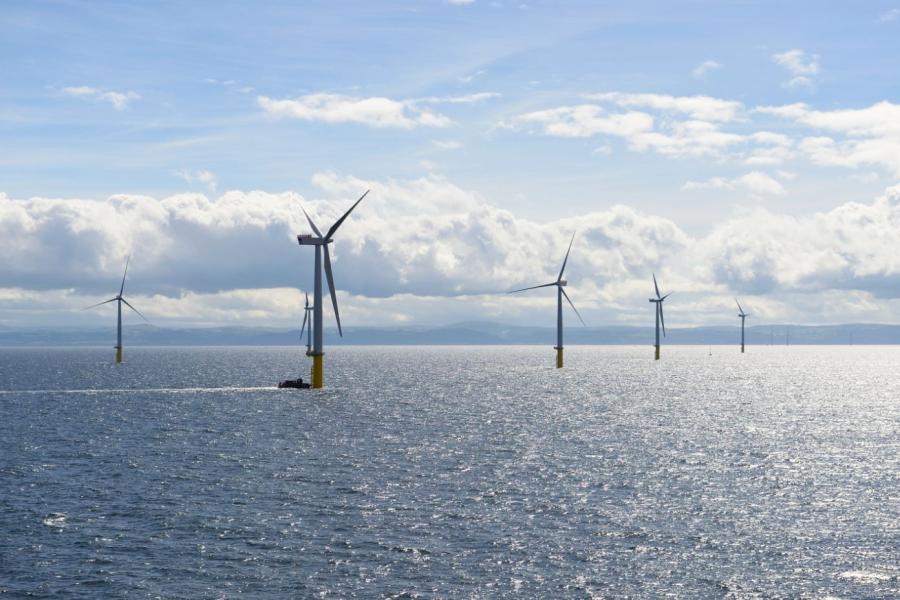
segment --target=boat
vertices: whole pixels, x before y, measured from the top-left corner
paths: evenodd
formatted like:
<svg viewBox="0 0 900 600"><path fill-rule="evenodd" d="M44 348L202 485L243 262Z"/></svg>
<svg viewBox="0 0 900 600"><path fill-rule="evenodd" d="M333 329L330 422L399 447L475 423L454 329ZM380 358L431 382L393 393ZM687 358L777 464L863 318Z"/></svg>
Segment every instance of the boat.
<svg viewBox="0 0 900 600"><path fill-rule="evenodd" d="M302 378L299 378L295 380L286 380L278 383L278 389L309 389L311 384L304 382Z"/></svg>

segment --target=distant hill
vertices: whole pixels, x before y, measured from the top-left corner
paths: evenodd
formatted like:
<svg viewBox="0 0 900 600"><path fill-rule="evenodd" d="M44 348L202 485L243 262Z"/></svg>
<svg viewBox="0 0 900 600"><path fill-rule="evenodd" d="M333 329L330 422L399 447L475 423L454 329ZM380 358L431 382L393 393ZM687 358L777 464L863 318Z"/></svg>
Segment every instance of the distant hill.
<svg viewBox="0 0 900 600"><path fill-rule="evenodd" d="M555 341L555 329L550 327L515 326L489 322L465 322L446 326L374 327L346 327L342 339L335 330L325 329L326 345L520 345L524 344L553 345ZM300 345L298 332L280 329L239 327L181 328L164 328L146 325L129 326L125 333L126 345L145 346ZM787 344L800 345L900 344L900 325L866 324L845 324L820 326L770 325L747 327L747 345ZM115 328L51 329L0 327L0 346L113 346L115 342ZM566 329L565 344L570 345L652 345L652 329L647 327L612 326L587 328L572 326ZM701 345L738 344L740 337L740 327L719 326L713 327L675 328L667 330L666 344Z"/></svg>

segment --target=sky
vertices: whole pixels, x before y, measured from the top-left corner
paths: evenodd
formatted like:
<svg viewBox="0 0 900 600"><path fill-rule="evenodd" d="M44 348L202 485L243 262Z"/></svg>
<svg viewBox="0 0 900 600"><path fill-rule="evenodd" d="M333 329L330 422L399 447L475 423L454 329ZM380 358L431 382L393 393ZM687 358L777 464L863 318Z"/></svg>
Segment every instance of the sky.
<svg viewBox="0 0 900 600"><path fill-rule="evenodd" d="M303 291L312 287L312 250L296 244L295 235L309 232L303 207L322 228L335 221L367 188L372 191L337 233L332 253L343 326L437 325L480 320L552 326L556 318L553 289L508 296L507 290L555 280L571 236L575 235L566 273L569 295L589 325L653 325L652 272L667 299L667 326L738 324L735 296L752 316L747 323L897 322L900 317L900 50L900 2L638 2L458 0L258 2L108 2L5 0L0 10L0 326L77 326L113 323L113 304L87 311L83 307L116 295L127 256L132 257L124 295L156 326L293 326L302 315Z"/></svg>

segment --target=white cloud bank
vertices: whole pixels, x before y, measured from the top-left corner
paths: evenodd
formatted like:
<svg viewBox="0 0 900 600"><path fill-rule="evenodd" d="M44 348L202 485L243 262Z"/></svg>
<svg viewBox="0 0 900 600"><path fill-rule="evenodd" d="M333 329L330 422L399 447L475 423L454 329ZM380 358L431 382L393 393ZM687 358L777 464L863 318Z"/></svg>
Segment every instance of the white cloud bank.
<svg viewBox="0 0 900 600"><path fill-rule="evenodd" d="M801 218L760 210L721 223L705 236L692 238L671 221L622 205L544 224L521 218L436 175L409 180L369 181L323 172L313 178L322 198L310 201L295 193L229 192L213 199L201 194L179 194L160 199L122 194L102 200L30 198L14 199L0 193L0 281L0 320L9 322L27 300L40 294L60 301L33 314L73 310L109 295L117 288L125 255L133 255L127 290L152 320L273 323L292 322L299 308L298 289L311 283L312 254L296 244L295 234L308 232L301 203L322 227L334 221L364 188L373 191L337 234L334 252L335 275L348 325L373 325L385 322L446 322L459 313L467 318L528 319L545 313L553 297L506 298L506 289L553 280L572 231L578 231L567 271L574 299L590 323L644 322L650 271L665 279L666 288L679 292L678 304L700 312L679 314L673 304L673 323L702 322L740 294L762 319L791 317L796 306L812 307L803 319L880 316L900 295L900 185L868 204L850 202L831 211ZM775 194L771 182L746 180L722 184L754 186Z"/></svg>

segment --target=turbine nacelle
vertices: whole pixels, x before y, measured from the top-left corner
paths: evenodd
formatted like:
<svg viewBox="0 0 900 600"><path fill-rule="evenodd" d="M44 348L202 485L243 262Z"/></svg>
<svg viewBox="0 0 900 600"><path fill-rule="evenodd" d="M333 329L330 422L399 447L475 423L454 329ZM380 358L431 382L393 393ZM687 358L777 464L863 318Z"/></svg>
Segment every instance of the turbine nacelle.
<svg viewBox="0 0 900 600"><path fill-rule="evenodd" d="M563 279L561 279L556 282L556 284L559 286L563 286L563 287L567 285L567 280Z"/></svg>
<svg viewBox="0 0 900 600"><path fill-rule="evenodd" d="M311 235L312 234L301 234L297 236L298 244L302 246L305 245L323 245L328 243L332 240L325 240L324 238Z"/></svg>

